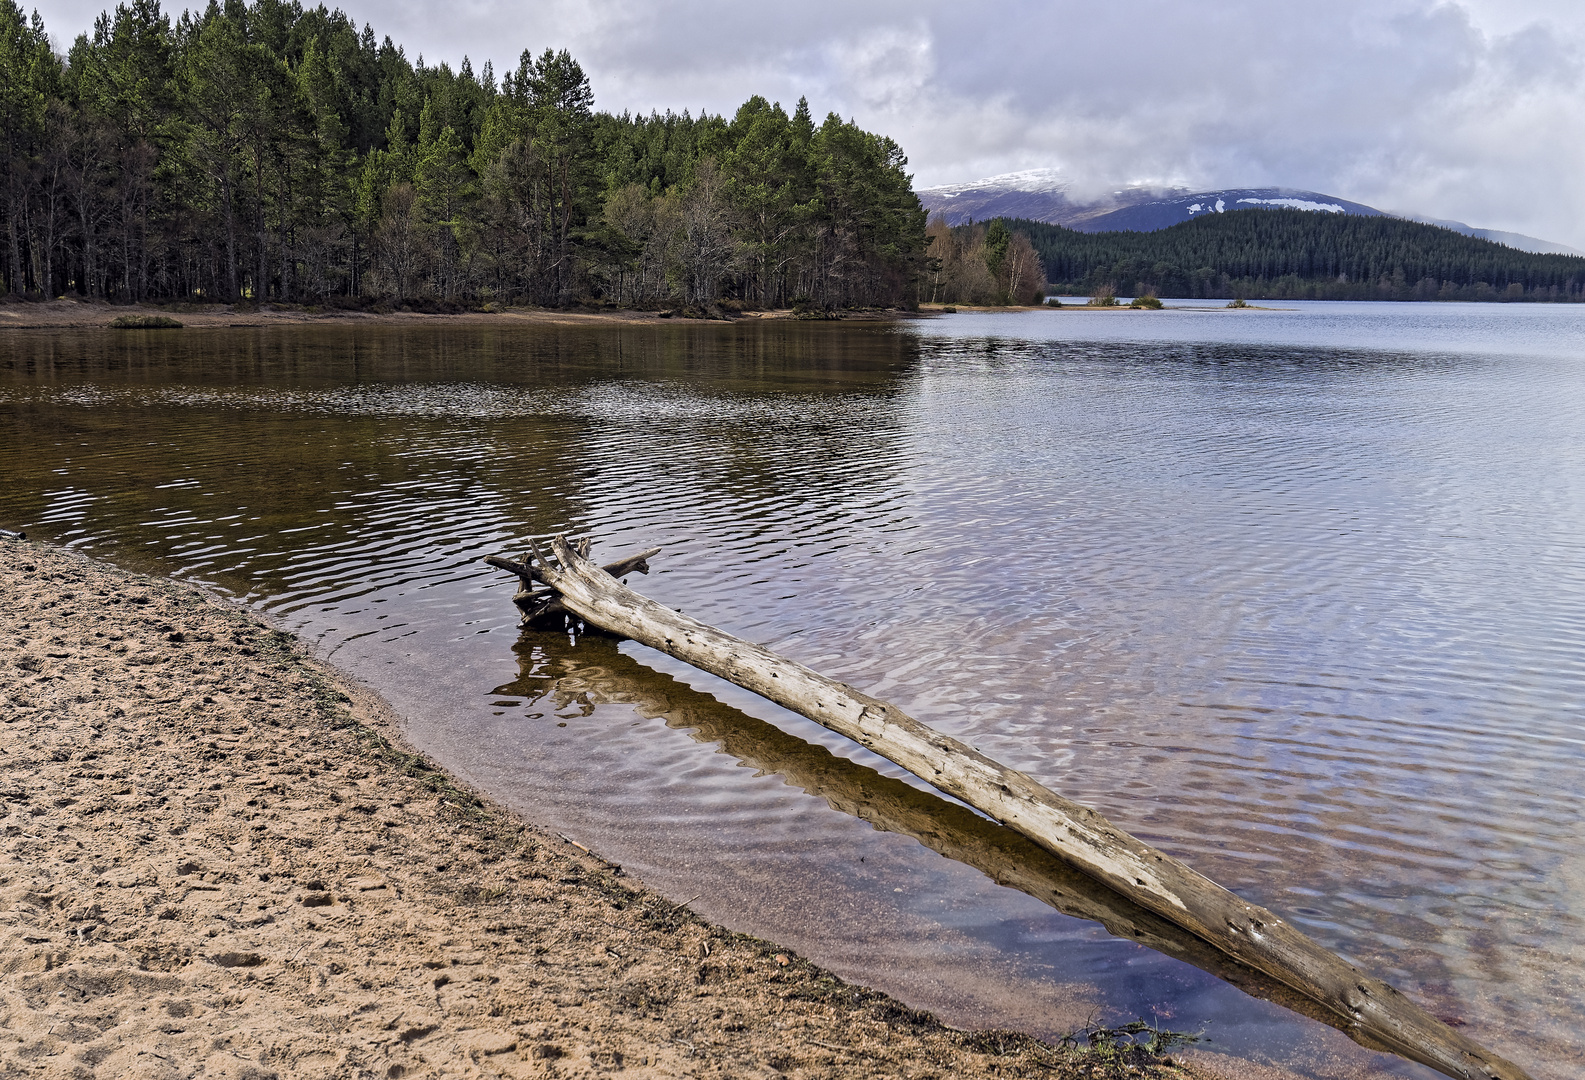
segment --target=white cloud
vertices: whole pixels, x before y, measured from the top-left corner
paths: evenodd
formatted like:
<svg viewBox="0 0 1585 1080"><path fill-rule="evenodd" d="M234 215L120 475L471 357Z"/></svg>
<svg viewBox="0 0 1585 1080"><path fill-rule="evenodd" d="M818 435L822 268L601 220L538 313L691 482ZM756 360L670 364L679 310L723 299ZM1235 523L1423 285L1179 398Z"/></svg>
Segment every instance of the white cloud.
<svg viewBox="0 0 1585 1080"><path fill-rule="evenodd" d="M1151 0L1110 7L1074 0L1013 0L976 4L938 0L814 0L794 5L748 5L717 0L661 0L643 5L605 0L463 0L445 3L349 1L348 12L429 59L492 58L498 71L514 66L522 48L567 47L585 64L601 108L731 111L752 93L791 103L806 93L818 116L832 110L894 136L906 149L921 186L1028 168L1061 167L1081 194L1138 182L1212 187L1277 184L1311 189L1388 208L1529 233L1585 247L1585 205L1576 179L1585 165L1585 5L1544 0L1232 0L1200 5ZM57 0L40 6L57 39L89 26L99 5Z"/></svg>

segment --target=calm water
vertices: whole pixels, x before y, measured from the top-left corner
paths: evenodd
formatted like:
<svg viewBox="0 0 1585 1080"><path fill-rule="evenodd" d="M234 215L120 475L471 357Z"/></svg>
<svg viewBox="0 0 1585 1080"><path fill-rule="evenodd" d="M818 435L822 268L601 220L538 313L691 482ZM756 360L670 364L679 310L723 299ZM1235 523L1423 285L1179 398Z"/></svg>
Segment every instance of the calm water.
<svg viewBox="0 0 1585 1080"><path fill-rule="evenodd" d="M1585 995L1585 876L1579 798L1585 724L1585 310L1525 306L1304 304L1281 311L1055 312L955 316L916 324L477 329L286 328L137 334L0 331L0 522L132 565L199 580L258 604L385 694L410 721L412 738L449 767L711 917L776 940L951 1019L1061 1034L1095 1016L1205 1030L1217 1050L1284 1063L1312 1076L1432 1074L1356 1048L1339 1034L1006 888L1005 842L900 781L900 771L800 719L641 647L517 632L509 582L477 561L560 529L595 535L606 558L653 543L666 547L642 591L880 696L1081 801L1292 921L1543 1078L1579 1076Z"/></svg>

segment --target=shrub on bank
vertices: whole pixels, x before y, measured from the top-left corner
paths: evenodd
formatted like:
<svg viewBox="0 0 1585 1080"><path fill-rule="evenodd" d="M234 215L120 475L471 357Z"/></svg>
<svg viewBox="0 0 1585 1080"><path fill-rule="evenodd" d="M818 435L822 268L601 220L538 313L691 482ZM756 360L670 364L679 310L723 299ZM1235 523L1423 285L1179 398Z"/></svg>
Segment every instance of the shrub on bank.
<svg viewBox="0 0 1585 1080"><path fill-rule="evenodd" d="M122 329L153 329L182 328L184 324L177 320L166 316L158 315L124 315L116 318L109 324L111 328Z"/></svg>

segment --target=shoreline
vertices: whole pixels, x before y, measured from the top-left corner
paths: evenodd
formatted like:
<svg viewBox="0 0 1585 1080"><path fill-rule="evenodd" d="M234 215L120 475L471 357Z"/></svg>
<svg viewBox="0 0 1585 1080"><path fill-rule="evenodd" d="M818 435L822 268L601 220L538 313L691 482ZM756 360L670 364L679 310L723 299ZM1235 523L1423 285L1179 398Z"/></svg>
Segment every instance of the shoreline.
<svg viewBox="0 0 1585 1080"><path fill-rule="evenodd" d="M618 865L523 820L449 776L403 742L400 721L378 695L314 657L256 613L182 582L134 574L68 549L0 537L1 760L5 867L0 873L0 931L6 946L0 991L16 1041L0 1048L0 1072L74 1068L78 1075L173 1077L202 1073L238 1076L531 1076L1086 1077L1099 1062L1014 1032L957 1030L882 994L847 984L786 949L712 925L625 876ZM1279 1076L1280 1071L1196 1051L1206 1067L1141 1061L1139 1077Z"/></svg>
<svg viewBox="0 0 1585 1080"><path fill-rule="evenodd" d="M789 309L740 312L728 318L693 318L678 314L624 309L586 311L526 307L451 313L429 313L399 310L381 311L347 310L300 305L170 304L114 304L102 301L67 299L34 301L0 298L0 330L111 329L113 321L124 316L163 316L176 319L185 328L260 328L300 324L393 326L447 324L473 326L717 325L750 321L803 321ZM940 312L888 309L843 311L838 319L808 319L813 322L874 322L921 318Z"/></svg>
<svg viewBox="0 0 1585 1080"><path fill-rule="evenodd" d="M113 321L126 316L174 318L182 327L137 328L124 331L133 334L164 329L258 329L301 325L386 327L448 325L477 327L722 325L752 322L877 323L939 318L958 313L1002 313L1044 311L1110 313L1142 311L1125 305L1103 307L1083 304L994 305L921 303L917 310L877 309L842 311L832 318L801 318L790 309L748 310L716 318L699 318L668 312L627 309L591 310L524 307L442 313L401 310L346 310L305 305L165 304L122 304L69 298L46 301L0 298L0 330L69 330L114 329ZM1210 301L1211 307L1167 305L1167 311L1217 311L1227 305ZM1288 310L1250 304L1245 310Z"/></svg>

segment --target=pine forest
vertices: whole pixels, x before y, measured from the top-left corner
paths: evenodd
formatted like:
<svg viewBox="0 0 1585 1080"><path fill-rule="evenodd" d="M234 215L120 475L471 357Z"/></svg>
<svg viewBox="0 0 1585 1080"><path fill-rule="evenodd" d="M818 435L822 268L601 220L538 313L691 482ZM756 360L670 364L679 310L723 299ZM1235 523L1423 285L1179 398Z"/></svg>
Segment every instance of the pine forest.
<svg viewBox="0 0 1585 1080"><path fill-rule="evenodd" d="M1362 300L1585 301L1585 257L1549 254L1533 254L1443 228L1387 216L1373 217L1279 209L1251 209L1203 216L1156 232L1085 233L1040 222L1013 220L1003 226L1028 237L1056 291L1088 295L1108 292L1169 297Z"/></svg>
<svg viewBox="0 0 1585 1080"><path fill-rule="evenodd" d="M567 51L524 52L514 72L428 64L339 12L276 0L227 0L173 20L152 0L120 5L57 57L39 17L0 0L0 171L0 288L13 295L53 297L67 294L116 301L200 300L440 307L487 304L721 305L835 307L913 304L926 264L926 223L898 144L831 114L817 124L804 100L791 111L754 96L730 118L701 114L614 115L597 111L589 79Z"/></svg>

